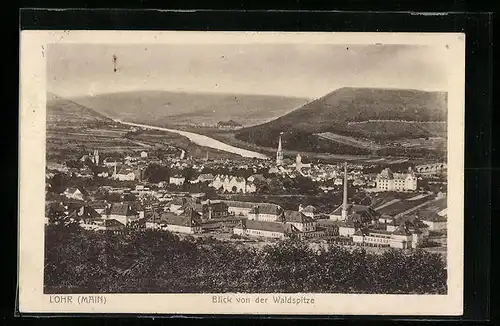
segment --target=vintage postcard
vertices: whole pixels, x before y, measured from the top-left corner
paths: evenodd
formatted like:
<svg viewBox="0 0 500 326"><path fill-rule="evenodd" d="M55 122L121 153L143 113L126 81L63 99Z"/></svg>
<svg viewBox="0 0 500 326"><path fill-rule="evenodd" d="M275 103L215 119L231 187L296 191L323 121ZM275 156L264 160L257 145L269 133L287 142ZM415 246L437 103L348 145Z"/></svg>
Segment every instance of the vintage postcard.
<svg viewBox="0 0 500 326"><path fill-rule="evenodd" d="M243 314L284 315L461 315L463 310L463 207L465 35L454 33L324 33L133 31L22 31L21 35L20 116L19 306L20 313Z"/></svg>

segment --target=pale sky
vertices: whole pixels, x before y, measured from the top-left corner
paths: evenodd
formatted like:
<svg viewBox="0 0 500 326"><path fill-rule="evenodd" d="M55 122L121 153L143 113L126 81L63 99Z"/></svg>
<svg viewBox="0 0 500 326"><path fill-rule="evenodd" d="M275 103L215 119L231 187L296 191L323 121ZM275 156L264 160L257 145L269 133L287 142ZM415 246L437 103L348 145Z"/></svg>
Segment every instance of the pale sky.
<svg viewBox="0 0 500 326"><path fill-rule="evenodd" d="M447 52L444 46L389 45L273 44L162 44L128 45L106 44L50 44L47 53L47 90L64 97L82 96L125 91L150 90L197 92L212 92L290 96L309 98L317 98L338 88L347 86L364 87L404 88L426 90L447 90ZM114 73L113 54L117 56L117 71Z"/></svg>

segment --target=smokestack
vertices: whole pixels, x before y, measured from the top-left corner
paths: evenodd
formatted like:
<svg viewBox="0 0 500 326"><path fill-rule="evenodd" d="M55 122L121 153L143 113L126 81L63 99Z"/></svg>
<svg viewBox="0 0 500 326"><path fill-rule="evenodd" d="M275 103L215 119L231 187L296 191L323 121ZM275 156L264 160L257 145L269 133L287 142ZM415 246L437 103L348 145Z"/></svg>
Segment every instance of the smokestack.
<svg viewBox="0 0 500 326"><path fill-rule="evenodd" d="M347 202L348 198L347 193L348 189L347 182L347 162L345 162L344 165L344 173L343 192L343 199L342 214L342 218L344 221L347 217Z"/></svg>

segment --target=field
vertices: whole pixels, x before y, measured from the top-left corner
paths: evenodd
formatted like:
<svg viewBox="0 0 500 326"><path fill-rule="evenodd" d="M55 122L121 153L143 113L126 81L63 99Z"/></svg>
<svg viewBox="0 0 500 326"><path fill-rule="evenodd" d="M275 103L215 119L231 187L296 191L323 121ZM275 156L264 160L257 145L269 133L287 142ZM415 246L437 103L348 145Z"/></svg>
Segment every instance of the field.
<svg viewBox="0 0 500 326"><path fill-rule="evenodd" d="M388 215L393 216L404 213L428 202L431 203L434 196L430 195L428 196L422 197L412 200L412 198L403 199L392 204L383 207L377 210L379 213Z"/></svg>
<svg viewBox="0 0 500 326"><path fill-rule="evenodd" d="M332 141L351 146L359 147L373 151L375 151L382 148L382 146L372 141L367 140L363 139L359 139L330 132L325 132L323 133L315 134L319 137Z"/></svg>
<svg viewBox="0 0 500 326"><path fill-rule="evenodd" d="M368 121L348 122L346 132L359 137L370 137L374 139L382 139L395 140L403 138L407 138L411 139L418 138L441 137L446 137L447 125L445 121L418 121L412 120L408 121L398 120L366 120Z"/></svg>

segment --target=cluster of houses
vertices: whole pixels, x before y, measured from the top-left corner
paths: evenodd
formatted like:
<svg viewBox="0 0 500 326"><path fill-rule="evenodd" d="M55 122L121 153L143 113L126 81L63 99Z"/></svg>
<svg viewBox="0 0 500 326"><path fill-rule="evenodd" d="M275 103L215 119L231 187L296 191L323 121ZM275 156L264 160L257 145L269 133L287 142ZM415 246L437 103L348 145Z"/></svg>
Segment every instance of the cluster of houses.
<svg viewBox="0 0 500 326"><path fill-rule="evenodd" d="M70 203L53 203L47 206L47 220L55 213L63 214L76 221L85 229L99 231L119 231L125 228L147 228L187 234L198 234L206 232L228 232L237 236L282 239L289 237L296 237L301 239L334 236L342 237L355 244L401 248L414 248L422 244L429 237L429 232L446 229L446 198L439 199L443 205L426 206L427 198L414 197L420 199L412 214L386 215L369 206L349 203L347 197L347 166L345 164L343 202L329 214L322 214L316 211L315 207L299 205L297 210L285 210L279 205L272 203L220 200L203 200L197 196L182 196L169 198L164 204L154 207L135 201L109 203L105 201L93 201L85 202L86 194L78 189L68 188L64 193ZM145 187L139 186L135 191L149 191ZM210 182L211 176L206 175L201 178Z"/></svg>
<svg viewBox="0 0 500 326"><path fill-rule="evenodd" d="M431 231L446 230L446 208L438 205L431 209L426 206L430 200L419 198L412 209L402 208L400 212L390 215L377 208L348 202L347 194L348 182L355 187L364 186L382 192L410 192L417 189L417 175L427 175L442 173L447 167L442 164L418 166L415 172L410 169L405 173L394 173L388 168L377 175L364 175L360 167L353 166L351 173L347 174L347 163L343 170L337 165L304 164L299 153L294 162L283 158L280 138L275 164L268 162L240 162L237 168L258 171L268 167L270 175L279 174L291 177L302 175L316 182L333 180L333 186L343 186L343 202L330 213L318 212L315 207L298 204L297 210L287 210L276 204L270 203L222 200L203 200L193 194L187 194L177 197L165 190L153 190L139 183L131 192L142 198L147 195L153 197L158 205L154 206L141 201L125 201L109 203L105 201L88 201L89 196L82 189L70 188L63 192L64 201L51 203L47 206L46 222L53 214L66 216L77 222L85 229L99 231L120 231L126 228L147 228L189 234L198 234L206 232L228 232L237 236L276 239L295 237L302 239L335 236L344 238L355 244L404 248L413 248L423 244ZM172 175L166 183L181 186L188 182L192 184L205 183L220 192L231 193L255 193L258 184L268 182L269 178L257 173L247 178L226 174L203 173L204 166L208 166L208 159L203 162L185 162L183 152L180 159L172 161L170 165L180 169L189 166L200 173L195 179L188 180L182 175ZM98 150L82 157L82 161L91 161L98 176L124 181L139 181L143 179L143 172L147 163L156 158L144 151L135 156L128 156L124 159L107 158L101 162ZM234 167L236 162L211 162L216 167ZM108 187L108 192L125 193L124 189ZM67 172L66 166L53 166L58 170ZM402 201L393 205L404 206Z"/></svg>

